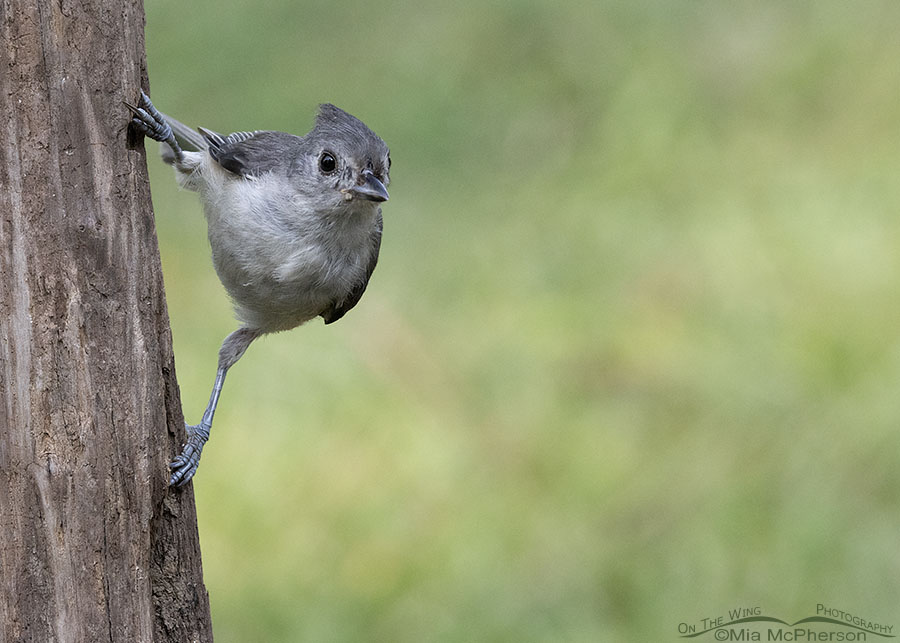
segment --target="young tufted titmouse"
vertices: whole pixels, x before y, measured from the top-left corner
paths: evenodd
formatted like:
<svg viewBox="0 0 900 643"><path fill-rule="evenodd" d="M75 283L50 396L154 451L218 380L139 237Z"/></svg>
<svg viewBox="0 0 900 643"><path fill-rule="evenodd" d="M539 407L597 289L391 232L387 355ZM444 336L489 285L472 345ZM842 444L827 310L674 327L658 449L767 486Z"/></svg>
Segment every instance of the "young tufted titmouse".
<svg viewBox="0 0 900 643"><path fill-rule="evenodd" d="M241 326L225 338L220 350L215 384L200 424L187 427L188 439L182 453L173 460L170 485L180 486L192 479L207 439L226 374L255 338L267 333L291 329L319 315L328 324L338 320L359 302L377 262L382 234L381 202L388 201L390 158L387 145L361 121L331 104L320 105L314 128L303 137L272 131L240 132L225 136L200 128L196 131L158 112L143 91L136 106L126 104L132 113L130 137L146 136L163 143L163 159L174 166L179 185L198 192L204 207L215 270L231 298Z"/></svg>

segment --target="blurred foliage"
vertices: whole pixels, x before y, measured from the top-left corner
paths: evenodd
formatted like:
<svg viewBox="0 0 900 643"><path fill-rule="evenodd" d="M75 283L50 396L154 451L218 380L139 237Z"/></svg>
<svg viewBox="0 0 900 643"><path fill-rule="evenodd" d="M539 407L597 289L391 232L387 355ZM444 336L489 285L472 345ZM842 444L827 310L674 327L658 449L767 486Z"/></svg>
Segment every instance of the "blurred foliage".
<svg viewBox="0 0 900 643"><path fill-rule="evenodd" d="M225 131L254 128L307 132L318 102L331 101L363 119L392 146L393 169L381 261L362 303L340 323L326 328L319 322L257 342L230 375L196 485L206 575L217 641L674 641L678 625L752 604L789 621L813 614L820 601L899 626L900 436L900 177L900 4L893 2L533 1L444 3L178 2L160 0L146 4L150 77L156 105L188 123ZM166 167L149 159L182 396L188 421L198 421L212 384L218 343L236 325L208 257L203 218L194 194L177 191Z"/></svg>

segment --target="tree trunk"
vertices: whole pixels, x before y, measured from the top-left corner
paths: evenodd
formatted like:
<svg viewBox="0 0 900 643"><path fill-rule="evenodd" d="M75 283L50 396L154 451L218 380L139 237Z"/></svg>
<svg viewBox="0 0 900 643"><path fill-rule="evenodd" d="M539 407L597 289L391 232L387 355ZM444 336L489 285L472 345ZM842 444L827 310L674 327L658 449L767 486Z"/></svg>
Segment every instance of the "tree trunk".
<svg viewBox="0 0 900 643"><path fill-rule="evenodd" d="M144 155L126 148L127 112L121 101L134 102L146 81L142 3L113 0L0 0L0 279L0 643L212 641L208 599L203 583L193 493L169 490L167 464L185 438Z"/></svg>

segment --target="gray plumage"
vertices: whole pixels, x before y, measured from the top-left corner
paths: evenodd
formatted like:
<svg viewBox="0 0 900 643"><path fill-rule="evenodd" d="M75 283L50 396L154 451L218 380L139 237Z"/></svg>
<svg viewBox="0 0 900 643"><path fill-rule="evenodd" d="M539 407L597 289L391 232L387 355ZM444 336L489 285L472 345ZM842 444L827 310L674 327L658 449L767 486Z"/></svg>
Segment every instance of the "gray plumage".
<svg viewBox="0 0 900 643"><path fill-rule="evenodd" d="M328 105L321 110L314 129L305 137L270 131L232 134L226 137L201 129L207 150L184 153L181 163L173 161L180 186L199 192L204 205L214 265L222 282L234 302L236 315L246 326L266 332L290 329L320 314L328 322L336 321L359 301L377 262L383 226L379 203L365 199L347 199L345 190L355 185L369 163L387 186L387 146L373 133L349 113L337 128L331 118L322 119L322 113L333 114L337 108ZM323 174L318 168L320 156L327 151L344 160L331 174Z"/></svg>
<svg viewBox="0 0 900 643"><path fill-rule="evenodd" d="M341 318L360 301L378 260L383 226L380 204L388 198L390 160L387 145L360 120L330 104L321 105L313 129L304 136L271 131L239 132L226 136L201 128L194 130L156 111L143 93L137 107L129 106L134 115L132 122L137 131L163 143L163 159L174 166L178 184L199 194L204 207L214 267L234 305L241 327L222 342L216 384L201 425L189 428L190 438L183 454L173 462L172 484L182 484L192 477L209 430L225 374L255 338L266 333L291 329L319 315L329 324Z"/></svg>

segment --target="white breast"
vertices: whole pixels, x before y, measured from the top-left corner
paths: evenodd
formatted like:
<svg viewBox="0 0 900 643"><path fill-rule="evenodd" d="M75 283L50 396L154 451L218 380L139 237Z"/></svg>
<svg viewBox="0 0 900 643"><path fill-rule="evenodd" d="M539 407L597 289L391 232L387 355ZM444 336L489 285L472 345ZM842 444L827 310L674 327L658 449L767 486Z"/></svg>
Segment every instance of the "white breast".
<svg viewBox="0 0 900 643"><path fill-rule="evenodd" d="M234 303L237 316L246 325L268 331L292 328L318 315L333 301L342 299L363 279L372 251L371 236L377 216L377 205L367 201L324 214L317 213L309 202L293 190L285 178L269 175L255 180L233 179L213 163L203 168L205 182L202 191L209 228L208 233L216 271Z"/></svg>

